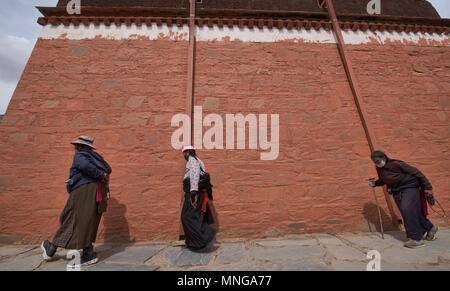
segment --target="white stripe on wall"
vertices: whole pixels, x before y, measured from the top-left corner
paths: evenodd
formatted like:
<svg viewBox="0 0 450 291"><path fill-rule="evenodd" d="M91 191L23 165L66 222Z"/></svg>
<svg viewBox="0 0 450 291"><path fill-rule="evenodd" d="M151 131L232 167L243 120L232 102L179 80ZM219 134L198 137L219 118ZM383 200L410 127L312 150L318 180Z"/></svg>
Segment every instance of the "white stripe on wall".
<svg viewBox="0 0 450 291"><path fill-rule="evenodd" d="M186 24L181 27L176 26L168 27L165 23L158 27L154 22L150 27L145 24L137 27L134 23L129 26L123 23L119 27L114 24L106 26L101 22L99 26L91 23L87 26L81 24L77 27L72 24L68 26L61 25L55 26L49 24L44 26L39 37L42 39L69 39L73 40L92 39L97 37L114 40L147 38L151 40L163 39L184 41L188 41L189 37L189 29ZM230 28L227 25L220 29L216 24L212 27L205 26L201 27L196 27L196 37L197 41L231 41L254 42L276 42L285 41L298 42L332 44L337 42L332 31L327 31L322 28L318 31L314 29L307 30L303 28L299 30L295 29L289 30L286 28L281 29L275 28L270 29L266 26L262 29L256 28L250 29L247 27L240 28L237 26ZM359 30L355 32L351 30L347 31L342 31L346 44L366 44L372 42L380 44L385 44L391 42L400 42L406 44L410 43L417 44L439 45L450 46L450 36L441 34L394 32L375 32L369 31L363 32Z"/></svg>

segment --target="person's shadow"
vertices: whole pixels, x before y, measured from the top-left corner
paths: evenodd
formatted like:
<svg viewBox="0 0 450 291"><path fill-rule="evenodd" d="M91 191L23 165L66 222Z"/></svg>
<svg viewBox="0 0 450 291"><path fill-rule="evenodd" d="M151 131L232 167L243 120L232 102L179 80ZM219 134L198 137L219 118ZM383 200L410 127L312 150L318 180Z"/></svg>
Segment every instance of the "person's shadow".
<svg viewBox="0 0 450 291"><path fill-rule="evenodd" d="M367 221L368 227L370 232L381 232L380 220L378 210L378 208L376 204L372 202L368 202L364 205L362 213ZM393 224L391 217L381 208L380 209L381 216L383 227L383 232L389 231L391 236L400 241L404 241L404 234L399 231L399 227Z"/></svg>
<svg viewBox="0 0 450 291"><path fill-rule="evenodd" d="M102 233L103 237L104 244L99 246L99 250L98 250L100 258L103 260L113 255L124 251L127 246L133 245L136 241L135 238L131 239L130 234L128 222L125 216L127 209L125 204L121 204L116 198L111 197L108 201L107 211L104 213L103 220L103 224L104 228Z"/></svg>
<svg viewBox="0 0 450 291"><path fill-rule="evenodd" d="M216 209L214 205L214 201L212 200L208 200L208 205L211 217L212 222L211 220L210 226L216 230L218 232L219 232L220 226L219 221L219 217Z"/></svg>

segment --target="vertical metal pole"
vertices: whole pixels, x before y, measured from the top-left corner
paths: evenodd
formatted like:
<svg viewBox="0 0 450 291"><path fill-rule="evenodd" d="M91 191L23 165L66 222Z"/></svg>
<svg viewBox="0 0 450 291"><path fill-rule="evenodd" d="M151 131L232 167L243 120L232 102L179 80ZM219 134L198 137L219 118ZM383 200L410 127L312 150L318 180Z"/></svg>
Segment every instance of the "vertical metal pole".
<svg viewBox="0 0 450 291"><path fill-rule="evenodd" d="M352 66L350 59L347 55L347 52L345 48L345 44L340 27L333 5L332 0L325 0L327 5L327 9L329 13L329 16L332 22L333 28L336 38L339 51L353 95L354 99L361 121L362 125L364 129L367 141L372 153L375 149L374 144L376 144L375 136L371 134L371 129L372 127L366 117L367 113L363 104L360 91L358 82L354 72ZM399 220L399 216L397 211L393 206L392 199L385 189L384 190L385 198L394 223L397 223ZM322 7L325 2L322 1Z"/></svg>
<svg viewBox="0 0 450 291"><path fill-rule="evenodd" d="M195 46L195 0L190 0L190 6L189 29L189 37L188 60L188 70L187 83L186 106L186 114L190 117L191 121L191 133L189 138L190 142L189 144L193 144L193 109L194 99L193 101L194 95L194 68Z"/></svg>
<svg viewBox="0 0 450 291"><path fill-rule="evenodd" d="M186 114L189 116L191 124L191 131L188 140L189 144L193 144L193 117L194 95L194 69L195 47L195 4L196 0L190 0L190 6L189 29L189 40L188 57L187 80L186 103ZM184 231L182 225L180 221L179 236L180 240L184 239ZM184 192L181 195L181 205L180 209L182 209L184 202Z"/></svg>

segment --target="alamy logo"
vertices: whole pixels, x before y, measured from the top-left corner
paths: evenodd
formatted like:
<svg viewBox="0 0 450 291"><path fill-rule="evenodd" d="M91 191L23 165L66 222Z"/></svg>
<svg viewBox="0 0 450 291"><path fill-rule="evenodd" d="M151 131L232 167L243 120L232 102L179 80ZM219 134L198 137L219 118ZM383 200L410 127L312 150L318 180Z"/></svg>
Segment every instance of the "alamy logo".
<svg viewBox="0 0 450 291"><path fill-rule="evenodd" d="M381 271L381 254L376 250L372 250L367 253L367 257L365 258L370 259L370 260L367 265L366 268L367 271Z"/></svg>
<svg viewBox="0 0 450 291"><path fill-rule="evenodd" d="M225 145L223 138L224 128L224 121L222 116L217 114L208 114L203 118L202 106L194 106L194 122L193 145L198 149L206 148L204 149L224 149L235 150L235 128L237 132L236 149L246 149L246 126L248 123L248 148L255 150L260 149L267 152L261 152L260 156L261 160L273 160L277 159L279 152L279 114L270 114L270 141L268 137L268 114L249 114L245 116L241 114L225 114L225 121L226 140ZM183 146L191 144L190 136L191 130L191 121L189 116L185 114L178 114L172 117L171 127L180 127L173 132L171 139L171 144L174 149L181 149ZM211 126L203 135L203 126L207 127Z"/></svg>
<svg viewBox="0 0 450 291"><path fill-rule="evenodd" d="M371 0L367 5L367 10L368 14L372 15L375 14L381 14L381 0Z"/></svg>
<svg viewBox="0 0 450 291"><path fill-rule="evenodd" d="M81 14L81 0L70 0L67 5L66 8L68 14L70 15L77 14Z"/></svg>
<svg viewBox="0 0 450 291"><path fill-rule="evenodd" d="M71 250L67 253L66 258L69 259L73 259L67 264L66 269L68 271L81 271L81 264L80 255L79 251L75 250Z"/></svg>

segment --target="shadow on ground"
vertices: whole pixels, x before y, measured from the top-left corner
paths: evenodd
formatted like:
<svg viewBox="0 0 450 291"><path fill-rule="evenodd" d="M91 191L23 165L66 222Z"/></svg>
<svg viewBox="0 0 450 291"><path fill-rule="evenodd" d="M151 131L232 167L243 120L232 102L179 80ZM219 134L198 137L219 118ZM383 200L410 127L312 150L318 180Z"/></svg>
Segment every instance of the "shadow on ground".
<svg viewBox="0 0 450 291"><path fill-rule="evenodd" d="M376 204L372 202L369 202L364 205L362 213L367 221L369 232L381 232L380 221L378 210L378 208ZM383 227L384 232L389 231L391 236L400 241L405 241L404 234L399 230L401 230L399 226L394 224L390 216L380 207L380 210Z"/></svg>

